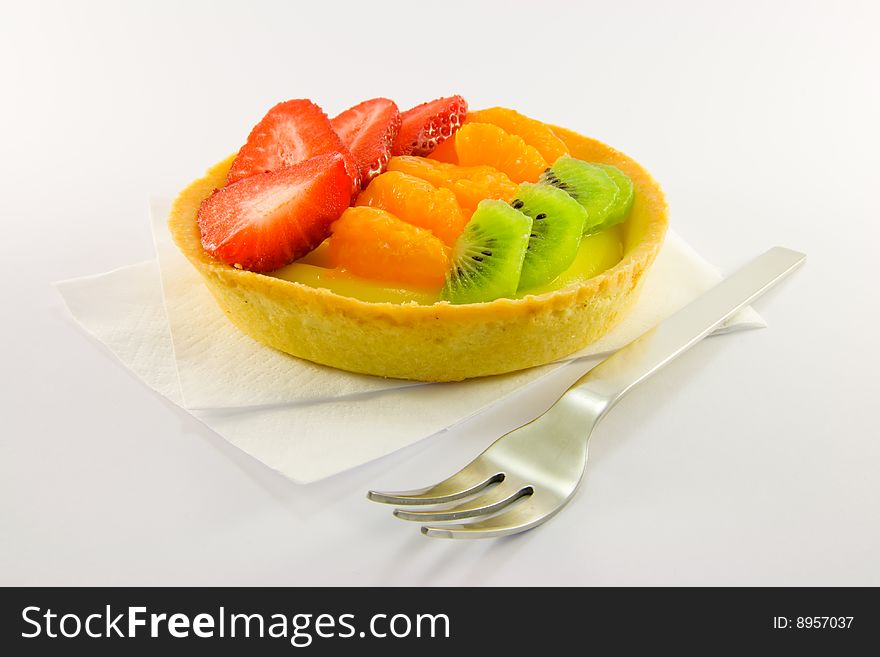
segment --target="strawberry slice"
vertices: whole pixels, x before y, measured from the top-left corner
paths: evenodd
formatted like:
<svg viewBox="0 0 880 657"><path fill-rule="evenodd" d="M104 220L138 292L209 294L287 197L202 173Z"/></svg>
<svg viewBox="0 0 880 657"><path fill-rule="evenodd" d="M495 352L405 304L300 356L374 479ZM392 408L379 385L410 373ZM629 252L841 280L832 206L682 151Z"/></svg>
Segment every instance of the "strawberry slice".
<svg viewBox="0 0 880 657"><path fill-rule="evenodd" d="M462 124L467 113L467 103L460 95L437 99L414 107L401 114L401 126L392 150L393 155L406 155L425 156L429 154L441 143L450 138Z"/></svg>
<svg viewBox="0 0 880 657"><path fill-rule="evenodd" d="M391 155L392 146L399 129L401 120L397 105L391 100L384 98L375 98L361 103L343 112L331 120L332 126L344 144L351 152L358 165L362 186L365 187L373 177L383 172Z"/></svg>
<svg viewBox="0 0 880 657"><path fill-rule="evenodd" d="M306 254L320 244L330 233L330 226L350 204L352 181L341 153L331 153L317 156L300 163L263 173L259 173L217 190L203 202L198 212L198 222L203 248L213 256L234 267L261 272L277 269Z"/></svg>
<svg viewBox="0 0 880 657"><path fill-rule="evenodd" d="M227 179L227 184L231 184L251 176L299 163L317 155L337 152L342 153L353 180L358 177L357 164L334 130L328 118L321 108L308 99L295 99L276 104L253 129L232 164Z"/></svg>

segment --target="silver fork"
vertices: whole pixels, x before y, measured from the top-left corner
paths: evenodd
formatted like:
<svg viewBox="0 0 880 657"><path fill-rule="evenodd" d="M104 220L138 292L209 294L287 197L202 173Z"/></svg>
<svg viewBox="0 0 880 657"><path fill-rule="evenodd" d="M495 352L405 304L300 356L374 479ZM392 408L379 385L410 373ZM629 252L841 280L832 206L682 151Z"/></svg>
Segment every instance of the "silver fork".
<svg viewBox="0 0 880 657"><path fill-rule="evenodd" d="M490 538L514 534L534 528L556 514L573 496L582 478L586 463L590 436L601 419L629 391L710 333L732 315L759 296L804 262L806 255L781 247L774 247L664 321L595 367L568 389L552 407L537 419L501 437L463 469L434 486L403 492L368 492L368 498L377 502L398 505L443 505L431 510L395 510L394 515L402 519L428 523L476 519L462 524L422 526L422 532L428 536L451 538Z"/></svg>

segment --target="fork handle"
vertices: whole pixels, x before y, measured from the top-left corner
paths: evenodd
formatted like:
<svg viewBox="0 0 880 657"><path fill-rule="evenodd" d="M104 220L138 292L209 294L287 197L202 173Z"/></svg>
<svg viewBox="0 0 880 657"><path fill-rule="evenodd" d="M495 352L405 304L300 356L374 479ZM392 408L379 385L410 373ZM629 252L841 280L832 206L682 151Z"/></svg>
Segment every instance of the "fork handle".
<svg viewBox="0 0 880 657"><path fill-rule="evenodd" d="M602 415L629 391L710 333L731 316L757 298L804 262L806 258L805 254L781 247L774 247L752 261L646 333L618 351L594 368L572 386L566 396L577 396Z"/></svg>

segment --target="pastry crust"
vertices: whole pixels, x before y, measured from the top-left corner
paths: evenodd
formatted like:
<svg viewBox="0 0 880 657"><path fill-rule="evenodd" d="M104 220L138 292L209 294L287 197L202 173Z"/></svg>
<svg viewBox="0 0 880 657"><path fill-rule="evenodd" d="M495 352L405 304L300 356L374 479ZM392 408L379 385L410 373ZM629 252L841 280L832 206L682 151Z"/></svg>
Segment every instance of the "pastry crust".
<svg viewBox="0 0 880 657"><path fill-rule="evenodd" d="M551 362L574 352L597 340L615 326L637 299L643 277L661 248L668 221L667 203L658 184L637 162L604 144L562 128L551 126L576 158L615 165L632 178L636 190L633 208L623 227L624 256L616 266L580 284L541 295L456 306L446 302L424 305L367 302L339 295L327 290L234 268L211 257L202 247L196 217L201 202L223 183L232 158L218 164L180 193L171 209L168 224L176 244L201 275L219 305L238 328L260 342L297 357L349 371L389 377L428 381L449 381L508 372Z"/></svg>

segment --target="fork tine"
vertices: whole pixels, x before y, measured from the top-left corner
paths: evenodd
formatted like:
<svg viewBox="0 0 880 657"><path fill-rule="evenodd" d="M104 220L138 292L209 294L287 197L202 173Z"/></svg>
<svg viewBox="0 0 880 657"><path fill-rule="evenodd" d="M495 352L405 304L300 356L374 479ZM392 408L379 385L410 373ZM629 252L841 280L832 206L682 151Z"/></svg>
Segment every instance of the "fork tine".
<svg viewBox="0 0 880 657"><path fill-rule="evenodd" d="M452 508L441 510L413 511L395 509L393 513L396 517L406 520L424 522L446 521L457 520L490 514L502 510L521 497L531 494L533 489L529 486L513 486L504 482L499 484L486 493Z"/></svg>
<svg viewBox="0 0 880 657"><path fill-rule="evenodd" d="M494 483L503 481L505 475L497 470L488 468L477 459L467 466L447 479L426 488L404 491L393 492L369 491L367 495L368 499L381 503L400 505L431 504L450 502L475 494Z"/></svg>
<svg viewBox="0 0 880 657"><path fill-rule="evenodd" d="M556 513L562 506L552 505L548 506L539 504L534 500L535 495L531 495L526 501L522 501L511 509L485 520L457 525L431 526L424 526L420 529L426 536L441 538L464 539L491 538L506 536L526 531L544 522Z"/></svg>

